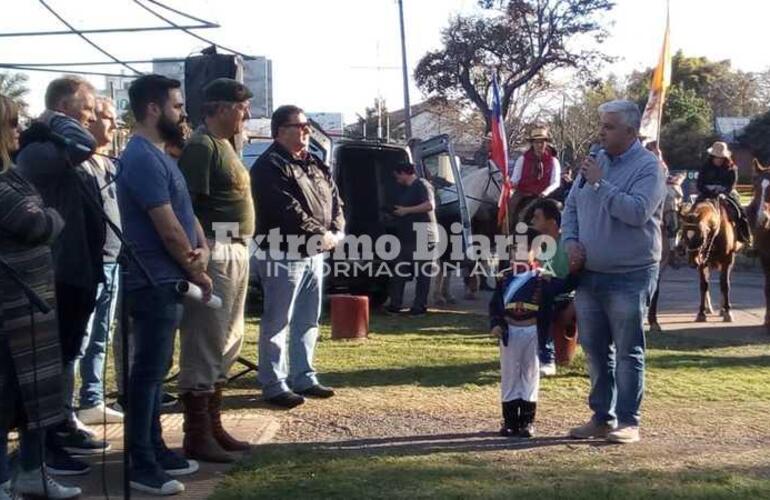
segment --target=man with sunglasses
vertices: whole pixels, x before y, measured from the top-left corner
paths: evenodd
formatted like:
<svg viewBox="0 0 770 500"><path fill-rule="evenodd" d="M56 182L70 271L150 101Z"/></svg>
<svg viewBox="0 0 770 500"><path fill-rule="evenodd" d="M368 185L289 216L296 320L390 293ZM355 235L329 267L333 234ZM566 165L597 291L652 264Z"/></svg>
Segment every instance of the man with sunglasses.
<svg viewBox="0 0 770 500"><path fill-rule="evenodd" d="M261 321L259 351L259 376L265 400L277 406L289 409L304 403L304 396L327 398L335 395L333 390L320 384L313 366L313 355L317 337L322 295L323 253L333 249L342 236L344 229L342 203L328 167L319 159L309 153L310 125L302 109L291 105L279 107L271 118L271 131L274 142L252 167L252 191L257 210L257 237L260 247L257 264L264 295L264 312Z"/></svg>

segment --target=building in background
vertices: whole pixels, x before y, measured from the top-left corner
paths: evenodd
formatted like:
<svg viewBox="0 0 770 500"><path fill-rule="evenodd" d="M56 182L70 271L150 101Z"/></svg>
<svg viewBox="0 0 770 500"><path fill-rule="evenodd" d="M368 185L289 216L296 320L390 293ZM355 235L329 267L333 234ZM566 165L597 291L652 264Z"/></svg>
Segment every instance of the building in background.
<svg viewBox="0 0 770 500"><path fill-rule="evenodd" d="M243 61L243 82L253 94L251 101L250 111L253 118L266 118L272 116L273 108L272 65L272 60L262 56ZM185 62L177 60L154 59L153 64L153 72L172 78L180 80L183 84L182 90L185 94Z"/></svg>
<svg viewBox="0 0 770 500"><path fill-rule="evenodd" d="M344 129L344 121L342 113L332 112L309 112L305 115L310 119L314 121L330 136L334 138L339 138L343 137Z"/></svg>
<svg viewBox="0 0 770 500"><path fill-rule="evenodd" d="M265 57L259 56L252 60L248 60L244 61L244 84L251 90L253 97L251 100L250 110L252 118L269 118L273 112L273 94L272 71L272 61Z"/></svg>

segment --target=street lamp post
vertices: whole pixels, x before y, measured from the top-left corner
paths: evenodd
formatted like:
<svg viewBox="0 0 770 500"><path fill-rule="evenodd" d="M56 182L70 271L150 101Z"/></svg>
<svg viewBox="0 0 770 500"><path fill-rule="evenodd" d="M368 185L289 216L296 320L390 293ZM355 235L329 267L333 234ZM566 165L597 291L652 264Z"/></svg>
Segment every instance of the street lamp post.
<svg viewBox="0 0 770 500"><path fill-rule="evenodd" d="M405 29L403 9L403 0L398 0L400 23L400 29L402 52L402 67L403 75L404 97L405 123L405 133L407 142L412 137L411 120L411 113L409 93L409 80L407 62L405 35Z"/></svg>

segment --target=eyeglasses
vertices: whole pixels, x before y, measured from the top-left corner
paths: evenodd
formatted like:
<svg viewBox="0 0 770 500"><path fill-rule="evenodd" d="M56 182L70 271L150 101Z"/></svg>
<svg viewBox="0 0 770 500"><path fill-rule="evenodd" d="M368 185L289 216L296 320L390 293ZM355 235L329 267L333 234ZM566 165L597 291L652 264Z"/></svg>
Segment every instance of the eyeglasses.
<svg viewBox="0 0 770 500"><path fill-rule="evenodd" d="M308 122L302 122L298 123L293 123L282 125L282 127L296 128L305 130L309 130L310 128L310 123Z"/></svg>

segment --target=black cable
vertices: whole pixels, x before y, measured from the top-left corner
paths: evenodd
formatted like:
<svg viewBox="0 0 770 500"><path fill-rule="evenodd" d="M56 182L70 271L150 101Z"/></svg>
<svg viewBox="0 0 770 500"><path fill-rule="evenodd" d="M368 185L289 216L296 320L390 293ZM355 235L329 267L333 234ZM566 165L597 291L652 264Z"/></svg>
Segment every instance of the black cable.
<svg viewBox="0 0 770 500"><path fill-rule="evenodd" d="M193 37L206 43L240 56L246 59L252 60L255 56L250 56L241 52L221 45L211 40L197 34L186 28L182 27L138 0L132 0L138 5L160 19L166 22L172 26L184 32ZM145 0L151 3L183 16L196 20L200 22L205 22L174 9L154 0Z"/></svg>
<svg viewBox="0 0 770 500"><path fill-rule="evenodd" d="M48 483L46 479L45 450L45 441L40 418L39 398L37 368L37 357L36 328L34 306L30 301L30 331L32 343L33 385L33 391L35 402L35 419L40 442L39 444L40 452L40 462L41 480L43 483L45 497L48 498Z"/></svg>
<svg viewBox="0 0 770 500"><path fill-rule="evenodd" d="M97 50L117 63L125 67L138 75L144 74L130 65L123 62L102 48L97 44L91 40L64 19L53 9L47 4L45 0L38 0L47 10L66 26L75 34L80 37L90 45Z"/></svg>
<svg viewBox="0 0 770 500"><path fill-rule="evenodd" d="M149 2L159 6L167 10L187 18L200 23L213 26L216 24L199 18L198 18L191 15L182 11L178 10L154 0L148 0Z"/></svg>
<svg viewBox="0 0 770 500"><path fill-rule="evenodd" d="M106 334L107 336L105 344L105 361L102 368L102 402L105 411L102 413L103 441L107 442L107 434L106 427L107 423L105 393L106 379L110 348L112 338L111 333L112 327L114 323L114 318L111 318ZM115 293L119 293L115 284L115 277L119 275L120 270L116 261L116 266L114 270L109 289L107 289L110 299L109 308L107 314L110 315L110 311L112 307L112 301L117 300ZM110 500L107 484L106 463L106 448L102 450L102 487L104 496L106 500Z"/></svg>
<svg viewBox="0 0 770 500"><path fill-rule="evenodd" d="M36 71L39 72L48 72L61 74L63 71L62 69L37 67L33 67L0 63L0 68L13 69L30 72ZM125 78L126 74L109 73L92 71L70 70L66 70L66 73L70 74L115 77L121 77Z"/></svg>

